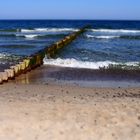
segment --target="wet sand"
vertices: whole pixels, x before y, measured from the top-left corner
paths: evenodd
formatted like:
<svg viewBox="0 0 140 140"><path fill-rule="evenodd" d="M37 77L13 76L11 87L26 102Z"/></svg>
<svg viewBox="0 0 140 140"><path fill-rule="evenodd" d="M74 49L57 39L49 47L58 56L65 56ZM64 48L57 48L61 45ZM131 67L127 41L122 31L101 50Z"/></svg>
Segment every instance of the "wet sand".
<svg viewBox="0 0 140 140"><path fill-rule="evenodd" d="M48 66L44 65L34 70L30 73L24 74L17 78L16 79L15 83L20 83L27 84L31 83L38 84L52 83L57 84L62 84L64 85L66 83L72 85L78 85L84 87L111 87L115 88L122 87L140 87L140 71L132 71L112 70L99 70L83 69L79 69L62 67Z"/></svg>
<svg viewBox="0 0 140 140"><path fill-rule="evenodd" d="M118 87L118 85L113 87L110 85L110 87L97 87L92 85L88 86L86 84L87 81L96 82L94 78L99 76L101 79L101 83L104 79L104 77L99 74L93 75L92 70L87 77L85 70L78 75L78 69L74 73L72 70L66 71L69 73L63 72L69 69L47 67L47 68L43 66L31 72L20 76L15 80L0 86L0 140L140 140L140 87ZM134 76L123 76L124 79L135 80ZM79 82L82 81L86 85L77 84L78 77L80 78ZM108 82L110 84L111 80L105 78ZM136 82L138 82L138 78L136 78ZM73 81L70 83L65 81ZM91 78L90 80L85 78Z"/></svg>

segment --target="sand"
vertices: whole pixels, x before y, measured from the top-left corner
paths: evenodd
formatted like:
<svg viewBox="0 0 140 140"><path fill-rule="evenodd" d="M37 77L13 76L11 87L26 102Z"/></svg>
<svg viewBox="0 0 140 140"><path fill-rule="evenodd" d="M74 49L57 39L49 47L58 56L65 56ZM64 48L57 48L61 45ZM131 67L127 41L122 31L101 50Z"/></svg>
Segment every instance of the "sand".
<svg viewBox="0 0 140 140"><path fill-rule="evenodd" d="M21 84L9 83L0 86L0 140L140 140L140 88L89 88L70 85L41 84Z"/></svg>

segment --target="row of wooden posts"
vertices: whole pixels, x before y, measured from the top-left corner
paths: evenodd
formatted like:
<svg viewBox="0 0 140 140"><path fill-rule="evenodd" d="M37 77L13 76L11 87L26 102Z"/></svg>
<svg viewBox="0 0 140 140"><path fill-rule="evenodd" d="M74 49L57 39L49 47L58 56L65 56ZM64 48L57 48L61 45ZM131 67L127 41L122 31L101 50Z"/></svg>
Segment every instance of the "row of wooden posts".
<svg viewBox="0 0 140 140"><path fill-rule="evenodd" d="M89 27L87 26L83 28L78 30L78 31L71 34L67 36L63 39L48 47L47 47L44 49L40 51L39 51L33 55L30 55L32 56L26 58L17 64L13 66L9 66L11 67L9 69L5 69L4 72L0 72L0 84L4 84L3 83L8 81L9 80L15 79L15 77L20 76L18 75L23 74L30 71L35 68L38 67L43 64L43 60L46 55L48 58L52 58L56 55L58 51L64 47L69 44L74 40L81 34L86 31L86 29Z"/></svg>

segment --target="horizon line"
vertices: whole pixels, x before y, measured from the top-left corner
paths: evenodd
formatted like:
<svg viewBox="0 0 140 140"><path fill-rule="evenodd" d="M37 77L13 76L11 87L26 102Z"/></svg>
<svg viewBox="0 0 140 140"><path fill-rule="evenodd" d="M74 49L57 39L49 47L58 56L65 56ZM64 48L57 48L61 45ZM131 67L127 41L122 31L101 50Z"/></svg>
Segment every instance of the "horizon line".
<svg viewBox="0 0 140 140"><path fill-rule="evenodd" d="M76 21L81 20L87 20L92 21L96 20L101 21L105 20L107 21L111 20L110 21L112 20L113 21L140 21L140 19L56 19L58 18L54 19L48 19L40 18L42 19L38 18L34 19L30 19L26 18L28 19L24 18L26 19L0 19L1 20L78 20Z"/></svg>

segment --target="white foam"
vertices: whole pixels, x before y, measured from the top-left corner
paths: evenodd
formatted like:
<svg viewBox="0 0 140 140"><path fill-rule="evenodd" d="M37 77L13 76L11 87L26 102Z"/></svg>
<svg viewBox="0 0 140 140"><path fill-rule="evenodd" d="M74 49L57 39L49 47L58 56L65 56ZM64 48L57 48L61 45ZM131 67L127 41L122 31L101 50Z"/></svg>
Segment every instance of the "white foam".
<svg viewBox="0 0 140 140"><path fill-rule="evenodd" d="M91 31L96 32L100 32L113 33L140 33L140 30L132 30L118 29L91 29Z"/></svg>
<svg viewBox="0 0 140 140"><path fill-rule="evenodd" d="M0 53L0 59L5 57L9 55L5 53Z"/></svg>
<svg viewBox="0 0 140 140"><path fill-rule="evenodd" d="M16 34L17 37L22 37L29 38L30 39L35 38L40 35L34 34Z"/></svg>
<svg viewBox="0 0 140 140"><path fill-rule="evenodd" d="M38 28L34 30L37 30L35 31L44 32L42 31L47 32L59 32L72 31L77 31L77 29L71 28Z"/></svg>
<svg viewBox="0 0 140 140"><path fill-rule="evenodd" d="M140 62L128 62L126 63L125 64L125 65L130 66L138 66L140 63Z"/></svg>
<svg viewBox="0 0 140 140"><path fill-rule="evenodd" d="M78 68L93 69L107 68L109 65L113 65L124 64L127 66L136 66L140 63L138 62L132 62L122 63L118 63L110 61L103 61L93 62L83 61L79 61L75 59L71 58L73 59L63 59L59 58L55 59L49 59L45 58L44 60L44 64L47 65L51 65L63 67Z"/></svg>
<svg viewBox="0 0 140 140"><path fill-rule="evenodd" d="M2 60L4 59L9 56L10 56L10 54L4 53L0 53L0 64L3 64L7 63Z"/></svg>
<svg viewBox="0 0 140 140"><path fill-rule="evenodd" d="M67 32L74 31L78 31L78 29L72 28L36 28L32 30L30 29L21 29L21 32L27 33L28 32Z"/></svg>
<svg viewBox="0 0 140 140"><path fill-rule="evenodd" d="M87 38L91 38L102 39L108 39L119 38L121 36L97 36L87 35L86 34Z"/></svg>
<svg viewBox="0 0 140 140"><path fill-rule="evenodd" d="M25 33L30 32L34 32L36 30L25 29L21 29L21 32L27 32Z"/></svg>
<svg viewBox="0 0 140 140"><path fill-rule="evenodd" d="M25 38L33 39L31 38L35 38L39 35L29 34L31 35L25 35L24 34Z"/></svg>

